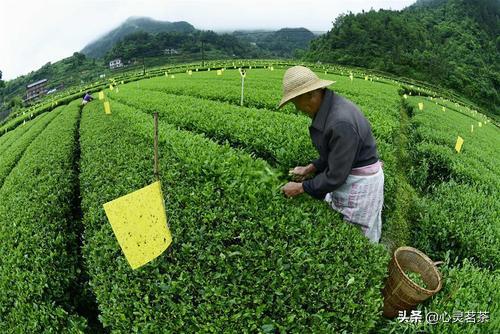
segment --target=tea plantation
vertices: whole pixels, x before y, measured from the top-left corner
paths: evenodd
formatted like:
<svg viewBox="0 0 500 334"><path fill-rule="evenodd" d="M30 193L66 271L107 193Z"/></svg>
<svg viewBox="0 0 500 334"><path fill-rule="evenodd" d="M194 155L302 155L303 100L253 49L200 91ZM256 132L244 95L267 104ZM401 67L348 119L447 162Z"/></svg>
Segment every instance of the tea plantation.
<svg viewBox="0 0 500 334"><path fill-rule="evenodd" d="M0 332L5 333L290 333L493 333L500 329L500 130L496 124L471 107L441 98L437 93L357 69L333 67L314 67L320 77L336 81L330 88L356 103L372 124L386 179L382 242L375 246L324 203L305 196L287 200L279 189L287 181L289 168L312 161L316 154L307 132L311 120L289 106L277 111L284 71L289 65L259 61L230 63L218 62L152 70L144 76L131 74L88 86L96 99L79 111L79 91L73 90L56 101L47 101L8 119L0 128ZM161 256L134 272L127 263L105 214L102 204L153 183L153 112L159 112L159 166L168 222L174 238L171 247ZM415 246L436 261L442 261L443 290L417 308L419 312L446 314L473 312L488 316L483 322L451 321L408 323L382 318L382 290L392 250L401 245ZM246 68L244 103L241 107L240 65ZM96 93L102 90L113 114L106 115ZM460 153L454 150L458 135L465 140Z"/></svg>

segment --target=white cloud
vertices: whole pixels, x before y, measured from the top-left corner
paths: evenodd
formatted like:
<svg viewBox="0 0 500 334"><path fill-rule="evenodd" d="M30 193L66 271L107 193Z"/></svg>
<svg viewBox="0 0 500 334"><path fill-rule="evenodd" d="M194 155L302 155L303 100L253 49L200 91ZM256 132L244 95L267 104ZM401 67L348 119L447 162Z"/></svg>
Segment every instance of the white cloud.
<svg viewBox="0 0 500 334"><path fill-rule="evenodd" d="M37 69L49 61L53 62L69 56L74 52L80 50L88 43L112 29L131 16L148 16L159 20L178 21L187 21L200 29L223 30L259 28L274 29L285 27L304 27L314 31L325 31L330 29L333 20L341 13L349 11L358 12L362 10L385 8L401 9L411 4L414 0L375 0L370 2L358 0L345 1L329 0L275 0L233 1L227 0L205 1L189 0L185 1L133 0L73 0L69 1L55 0L38 1L16 0L0 1L0 68L3 72L4 79L10 79Z"/></svg>

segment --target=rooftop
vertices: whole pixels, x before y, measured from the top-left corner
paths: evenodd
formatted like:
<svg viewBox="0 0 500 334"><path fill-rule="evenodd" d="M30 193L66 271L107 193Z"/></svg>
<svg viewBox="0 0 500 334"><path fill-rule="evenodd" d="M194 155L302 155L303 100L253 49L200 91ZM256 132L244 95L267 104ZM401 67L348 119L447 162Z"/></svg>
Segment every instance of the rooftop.
<svg viewBox="0 0 500 334"><path fill-rule="evenodd" d="M27 88L31 88L35 86L39 85L48 81L47 79L42 79L40 80L35 82L27 85Z"/></svg>

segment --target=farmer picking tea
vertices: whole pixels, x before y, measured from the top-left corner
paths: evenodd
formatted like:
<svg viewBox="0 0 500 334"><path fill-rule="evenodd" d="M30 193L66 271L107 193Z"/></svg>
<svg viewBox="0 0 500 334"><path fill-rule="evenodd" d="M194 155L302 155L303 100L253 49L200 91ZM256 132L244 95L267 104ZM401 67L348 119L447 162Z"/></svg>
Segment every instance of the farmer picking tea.
<svg viewBox="0 0 500 334"><path fill-rule="evenodd" d="M283 96L279 108L291 101L295 107L313 119L309 130L312 141L320 156L306 166L299 166L290 171L295 182L288 183L281 189L287 197L294 197L305 192L315 198L328 202L331 207L342 214L345 220L359 227L365 236L374 243L378 243L381 235L381 214L383 203L384 174L379 160L375 141L369 123L356 105L344 97L326 88L335 82L321 79L313 72L304 66L294 66L286 71L283 80Z"/></svg>

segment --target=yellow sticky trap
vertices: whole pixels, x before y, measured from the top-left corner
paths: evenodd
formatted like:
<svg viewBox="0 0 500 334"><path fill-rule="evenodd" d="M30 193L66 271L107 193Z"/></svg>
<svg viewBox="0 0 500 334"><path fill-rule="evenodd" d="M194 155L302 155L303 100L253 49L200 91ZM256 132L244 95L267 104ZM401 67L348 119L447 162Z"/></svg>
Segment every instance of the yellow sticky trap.
<svg viewBox="0 0 500 334"><path fill-rule="evenodd" d="M464 142L463 138L462 138L459 136L458 135L457 141L455 146L455 150L459 153L460 153L462 146Z"/></svg>
<svg viewBox="0 0 500 334"><path fill-rule="evenodd" d="M175 77L175 75L171 75L171 78L174 79Z"/></svg>
<svg viewBox="0 0 500 334"><path fill-rule="evenodd" d="M105 92L101 91L99 93L99 100L104 100L104 93Z"/></svg>
<svg viewBox="0 0 500 334"><path fill-rule="evenodd" d="M474 125L471 124L471 134L474 130Z"/></svg>
<svg viewBox="0 0 500 334"><path fill-rule="evenodd" d="M271 71L274 71L274 67L272 65L270 68Z"/></svg>
<svg viewBox="0 0 500 334"><path fill-rule="evenodd" d="M208 67L207 71L211 71L210 67L209 69Z"/></svg>
<svg viewBox="0 0 500 334"><path fill-rule="evenodd" d="M166 70L165 75L167 78L168 76L168 72Z"/></svg>
<svg viewBox="0 0 500 334"><path fill-rule="evenodd" d="M187 74L191 76L193 72L191 71L193 70L189 70L188 72L189 73Z"/></svg>
<svg viewBox="0 0 500 334"><path fill-rule="evenodd" d="M447 110L446 109L443 105L442 110L443 112Z"/></svg>
<svg viewBox="0 0 500 334"><path fill-rule="evenodd" d="M217 70L217 76L221 76L222 75L222 71L221 70Z"/></svg>
<svg viewBox="0 0 500 334"><path fill-rule="evenodd" d="M121 82L122 86L124 83L123 79Z"/></svg>
<svg viewBox="0 0 500 334"><path fill-rule="evenodd" d="M419 110L422 111L424 109L424 105L421 101L420 103L418 103Z"/></svg>
<svg viewBox="0 0 500 334"><path fill-rule="evenodd" d="M365 81L368 81L369 77L368 79L368 76L365 76Z"/></svg>
<svg viewBox="0 0 500 334"><path fill-rule="evenodd" d="M160 255L168 248L172 241L172 237L167 225L167 221L163 196L161 190L161 186L159 180L141 189L104 204L103 206L114 233L125 256L132 269L136 269L146 264Z"/></svg>
<svg viewBox="0 0 500 334"><path fill-rule="evenodd" d="M113 86L114 85L110 84L109 88L112 92L113 90Z"/></svg>
<svg viewBox="0 0 500 334"><path fill-rule="evenodd" d="M480 122L478 122L478 126L481 127L482 127L482 123Z"/></svg>
<svg viewBox="0 0 500 334"><path fill-rule="evenodd" d="M107 114L111 114L111 110L109 101L105 101L104 104L105 113Z"/></svg>
<svg viewBox="0 0 500 334"><path fill-rule="evenodd" d="M403 95L404 99L407 99L409 97L405 94Z"/></svg>

